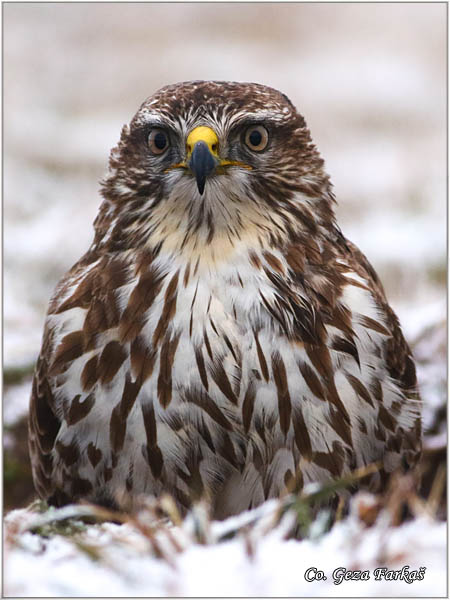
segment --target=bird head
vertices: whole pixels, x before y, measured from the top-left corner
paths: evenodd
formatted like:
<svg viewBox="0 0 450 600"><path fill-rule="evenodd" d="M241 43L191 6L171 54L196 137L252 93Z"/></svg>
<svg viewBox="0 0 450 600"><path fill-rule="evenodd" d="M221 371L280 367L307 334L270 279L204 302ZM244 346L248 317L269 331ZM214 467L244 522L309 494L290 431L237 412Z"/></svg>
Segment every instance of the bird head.
<svg viewBox="0 0 450 600"><path fill-rule="evenodd" d="M181 234L203 233L203 239L211 239L211 231L234 237L255 224L262 231L277 228L285 232L310 217L313 205L328 218L331 213L331 185L323 167L323 162L312 141L304 120L286 96L267 86L247 83L194 81L165 87L144 102L128 126L123 128L119 145L111 152L109 173L104 182L102 192L108 202L128 208L124 222L131 224L133 214L147 234L159 227L160 232L178 229Z"/></svg>

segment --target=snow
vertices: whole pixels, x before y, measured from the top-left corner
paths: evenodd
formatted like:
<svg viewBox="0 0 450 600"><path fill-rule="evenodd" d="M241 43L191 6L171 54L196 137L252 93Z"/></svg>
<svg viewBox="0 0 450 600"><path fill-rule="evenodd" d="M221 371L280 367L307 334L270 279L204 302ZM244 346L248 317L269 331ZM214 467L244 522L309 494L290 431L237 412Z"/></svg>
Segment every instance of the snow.
<svg viewBox="0 0 450 600"><path fill-rule="evenodd" d="M3 420L4 426L11 426L26 415L28 411L29 401L31 390L31 380L29 378L24 382L10 387L5 390L3 398Z"/></svg>
<svg viewBox="0 0 450 600"><path fill-rule="evenodd" d="M286 519L275 527L268 526L278 507L277 501L270 501L252 513L210 525L211 539L202 545L194 539L188 520L178 527L170 526L155 528L154 538L163 549L163 558L155 557L149 538L129 523L90 525L70 537L57 535L47 538L28 532L40 520L24 510L13 511L6 518L5 595L19 597L90 596L125 597L148 596L220 596L224 597L265 596L328 596L347 597L376 596L380 597L441 596L446 594L446 526L425 515L399 527L391 528L386 514L382 512L374 526L367 528L353 511L347 519L336 524L330 532L314 540L285 539ZM375 580L374 570L377 566L399 571L407 565L410 572L425 567L424 580L409 583L405 581ZM369 581L344 581L338 585L334 583L333 572L337 569L369 571ZM312 567L323 572L327 580L305 581L305 572ZM221 541L221 533L239 528L233 540ZM257 527L248 527L250 521L256 521Z"/></svg>

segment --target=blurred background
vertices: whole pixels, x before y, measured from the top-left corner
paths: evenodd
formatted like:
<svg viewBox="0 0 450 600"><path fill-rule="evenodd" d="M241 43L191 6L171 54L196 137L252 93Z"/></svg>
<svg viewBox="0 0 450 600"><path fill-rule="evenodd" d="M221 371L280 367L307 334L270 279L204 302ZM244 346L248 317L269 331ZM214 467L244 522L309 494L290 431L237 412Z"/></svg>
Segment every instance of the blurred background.
<svg viewBox="0 0 450 600"><path fill-rule="evenodd" d="M27 458L25 422L33 364L37 357L48 300L58 280L87 249L93 237L92 223L100 203L97 184L105 172L110 149L117 143L122 125L130 120L143 100L165 84L192 79L255 81L284 91L304 115L334 183L338 203L337 214L342 231L365 252L379 274L416 355L420 382L425 400L424 422L428 437L440 453L445 433L446 353L446 81L447 3L196 3L105 3L7 3L3 5L4 96L4 382L5 508L26 504L33 495Z"/></svg>

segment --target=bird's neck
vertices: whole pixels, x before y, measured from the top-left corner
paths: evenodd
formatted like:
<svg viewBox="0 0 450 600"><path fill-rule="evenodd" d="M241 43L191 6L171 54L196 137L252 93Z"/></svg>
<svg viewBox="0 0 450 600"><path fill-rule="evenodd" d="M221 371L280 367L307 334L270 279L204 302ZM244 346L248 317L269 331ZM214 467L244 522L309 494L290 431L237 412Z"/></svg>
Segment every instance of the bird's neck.
<svg viewBox="0 0 450 600"><path fill-rule="evenodd" d="M313 197L297 193L291 200L274 208L263 202L241 201L217 201L216 197L205 195L201 200L189 198L170 198L154 205L143 203L135 213L120 211L115 214L110 205L110 218L99 218L96 223L97 243L111 251L132 251L139 248L173 257L176 262L194 264L209 270L247 254L260 255L267 251L283 250L292 246L309 246L312 239L324 241L333 229L334 215L331 206L332 197Z"/></svg>
<svg viewBox="0 0 450 600"><path fill-rule="evenodd" d="M152 248L161 246L164 250L192 262L199 260L210 266L229 260L235 255L253 251L258 253L273 249L279 249L292 244L308 243L312 235L319 239L327 235L334 217L331 211L315 211L314 199L298 195L292 203L280 206L275 210L263 203L259 204L252 202L217 202L213 199L206 197L201 205L180 201L159 204L152 213L151 221L144 234L146 247ZM321 207L321 201L317 200L317 206Z"/></svg>

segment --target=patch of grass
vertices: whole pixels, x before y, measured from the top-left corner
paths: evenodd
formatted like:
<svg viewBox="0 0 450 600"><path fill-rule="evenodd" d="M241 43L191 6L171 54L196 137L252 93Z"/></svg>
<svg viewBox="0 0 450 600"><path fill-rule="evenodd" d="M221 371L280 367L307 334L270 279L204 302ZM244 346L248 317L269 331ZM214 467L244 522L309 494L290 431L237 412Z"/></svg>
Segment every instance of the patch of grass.
<svg viewBox="0 0 450 600"><path fill-rule="evenodd" d="M5 386L12 385L20 383L25 379L33 374L35 365L34 361L33 363L28 364L16 367L5 367L3 371L3 382Z"/></svg>

